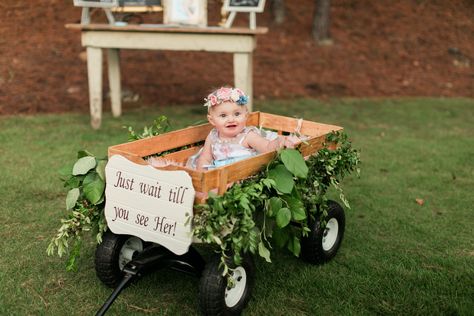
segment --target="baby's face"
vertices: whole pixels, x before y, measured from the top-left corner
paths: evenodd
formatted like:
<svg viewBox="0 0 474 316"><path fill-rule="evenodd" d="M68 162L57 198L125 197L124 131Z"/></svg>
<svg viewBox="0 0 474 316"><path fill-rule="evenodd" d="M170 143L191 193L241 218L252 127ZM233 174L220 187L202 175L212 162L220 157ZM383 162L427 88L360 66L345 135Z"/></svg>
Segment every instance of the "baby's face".
<svg viewBox="0 0 474 316"><path fill-rule="evenodd" d="M220 104L212 107L208 115L208 119L211 124L216 128L219 133L219 137L224 138L230 138L234 137L240 133L245 127L248 113L246 106L239 105L233 102L224 102Z"/></svg>

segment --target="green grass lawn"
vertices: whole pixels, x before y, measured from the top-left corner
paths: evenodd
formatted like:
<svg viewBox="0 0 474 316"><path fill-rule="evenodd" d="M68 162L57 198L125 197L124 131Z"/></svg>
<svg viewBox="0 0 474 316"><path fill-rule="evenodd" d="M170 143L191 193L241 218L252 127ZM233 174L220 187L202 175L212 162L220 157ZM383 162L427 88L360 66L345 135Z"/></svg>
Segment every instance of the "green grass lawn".
<svg viewBox="0 0 474 316"><path fill-rule="evenodd" d="M355 147L361 149L361 178L351 176L344 181L344 189L353 209L346 211L346 235L338 255L330 263L320 266L311 266L285 252L274 252L272 265L257 259L257 275L253 298L244 315L348 315L352 314L455 315L473 315L474 304L474 99L337 100L325 102L306 100L261 102L256 105L257 110L298 117L345 127ZM108 146L127 141L127 131L121 127L128 124L139 130L161 114L167 115L177 129L205 118L205 108L197 105L152 109L126 110L122 117L115 119L106 114L100 131L90 129L88 114L76 114L0 117L0 315L90 315L95 313L112 291L96 279L93 262L95 246L91 240L84 246L78 272L65 272L64 258L48 257L45 250L65 214L65 193L57 172L60 167L75 160L77 151L87 149L97 155L106 155ZM198 315L198 279L174 271L162 270L144 278L125 290L109 310L109 315ZM422 199L425 204L419 205L415 199Z"/></svg>

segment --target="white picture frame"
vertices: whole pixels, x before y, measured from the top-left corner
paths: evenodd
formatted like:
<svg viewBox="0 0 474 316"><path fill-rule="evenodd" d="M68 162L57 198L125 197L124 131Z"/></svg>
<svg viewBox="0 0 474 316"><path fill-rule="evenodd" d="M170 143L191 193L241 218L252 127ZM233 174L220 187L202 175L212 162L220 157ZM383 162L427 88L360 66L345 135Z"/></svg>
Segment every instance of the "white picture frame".
<svg viewBox="0 0 474 316"><path fill-rule="evenodd" d="M118 0L74 0L73 2L74 6L84 7L103 8L111 8L116 7L119 5Z"/></svg>
<svg viewBox="0 0 474 316"><path fill-rule="evenodd" d="M223 9L228 12L255 12L260 13L264 11L265 1L266 0L225 0Z"/></svg>
<svg viewBox="0 0 474 316"><path fill-rule="evenodd" d="M196 26L203 27L207 26L207 0L162 0L164 12L163 16L163 20L164 24L173 25L179 25Z"/></svg>

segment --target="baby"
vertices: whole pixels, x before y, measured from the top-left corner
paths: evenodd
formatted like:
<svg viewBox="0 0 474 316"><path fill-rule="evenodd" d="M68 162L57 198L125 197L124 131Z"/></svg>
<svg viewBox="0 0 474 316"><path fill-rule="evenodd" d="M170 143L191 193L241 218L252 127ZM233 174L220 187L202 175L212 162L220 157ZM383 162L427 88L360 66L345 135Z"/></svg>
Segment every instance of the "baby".
<svg viewBox="0 0 474 316"><path fill-rule="evenodd" d="M244 159L248 158L257 154L268 152L284 147L294 148L300 141L296 136L276 136L272 139L264 138L256 127L252 126L246 126L248 115L248 110L246 105L248 101L248 97L240 89L236 88L222 87L209 94L204 105L208 107L208 121L215 127L211 131L206 139L204 146L196 161L196 169L203 170L218 167Z"/></svg>

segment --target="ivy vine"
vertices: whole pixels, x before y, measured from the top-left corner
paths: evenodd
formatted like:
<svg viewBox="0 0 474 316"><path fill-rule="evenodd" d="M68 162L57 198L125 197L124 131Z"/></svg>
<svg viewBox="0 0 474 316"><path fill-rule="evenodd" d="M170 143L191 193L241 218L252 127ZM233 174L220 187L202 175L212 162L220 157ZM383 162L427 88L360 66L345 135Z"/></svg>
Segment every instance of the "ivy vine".
<svg viewBox="0 0 474 316"><path fill-rule="evenodd" d="M344 132L336 132L328 135L327 141L338 144L334 151L324 147L305 161L296 149L285 149L280 151L275 159L259 174L234 185L220 197L212 193L205 203L197 206L198 211L193 218L193 231L195 236L207 243L217 244L220 248L224 273L228 273L227 257L232 254L234 263L240 263L244 252L257 253L267 261L271 263L270 250L273 245L287 249L297 257L301 253L301 239L307 235L309 222L319 216L325 226L324 218L327 214L327 201L326 194L330 187L334 187L339 193L339 197L348 208L349 206L340 183L344 177L354 171L359 172L358 165L360 161L358 150L353 149Z"/></svg>

